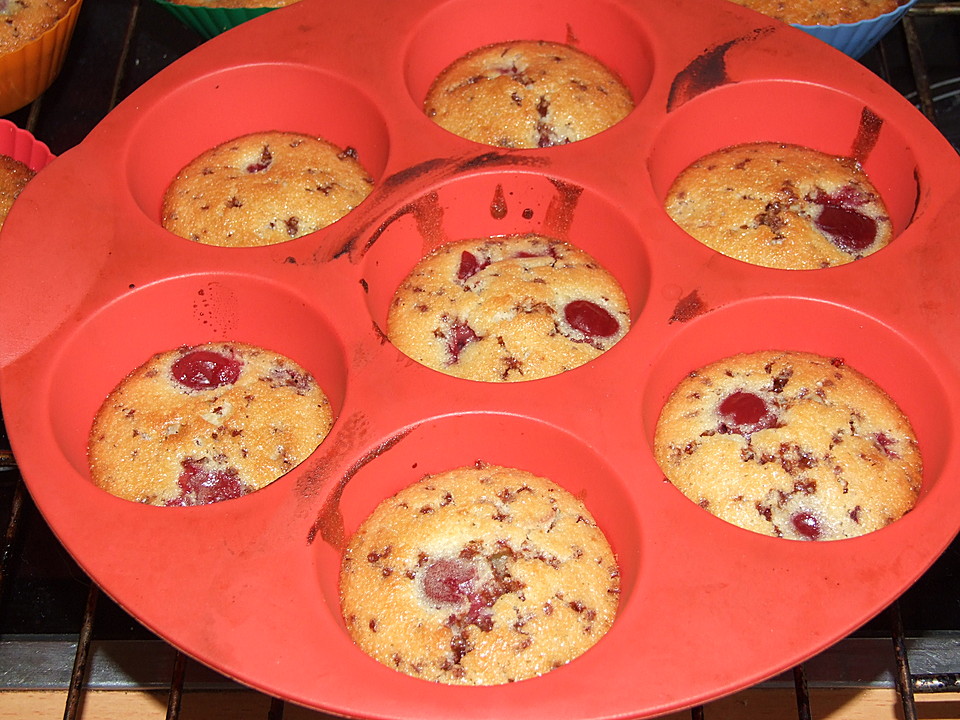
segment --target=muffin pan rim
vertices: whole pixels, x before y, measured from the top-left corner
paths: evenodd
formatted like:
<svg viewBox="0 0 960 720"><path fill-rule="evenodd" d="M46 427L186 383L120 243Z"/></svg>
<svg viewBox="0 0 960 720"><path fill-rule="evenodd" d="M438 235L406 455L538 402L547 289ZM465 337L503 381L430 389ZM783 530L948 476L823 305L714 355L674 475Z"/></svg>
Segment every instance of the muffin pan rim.
<svg viewBox="0 0 960 720"><path fill-rule="evenodd" d="M376 676L384 681L387 687L398 689L398 697L380 699L360 696L363 691L359 688L339 688L352 669L361 667L370 669L370 663L350 660L344 663L348 670L332 669L327 664L324 678L313 677L313 682L322 686L323 692L318 695L316 691L296 684L305 677L301 669L292 669L290 653L285 651L279 664L290 672L291 678L282 678L273 670L258 668L252 671L245 663L249 661L239 647L245 640L228 641L212 632L200 639L193 635L197 628L184 628L182 623L164 624L172 618L168 611L154 608L147 613L149 625L156 621L157 629L166 634L189 653L197 655L202 659L269 692L279 692L286 696L317 707L380 717L411 717L412 710L401 706L401 699L426 689L429 696L419 710L433 712L440 716L449 711L450 703L459 704L466 693L489 702L483 710L516 710L518 705L526 715L548 717L563 706L563 693L552 692L557 688L564 687L574 692L580 689L576 671L584 666L576 661L569 666L541 678L517 684L516 688L500 688L448 689L425 685L415 680L403 680L392 676L392 671L375 672ZM63 527L68 547L90 548L95 547L94 543L102 542L102 535L97 535L98 529L78 528L71 522L61 521L67 511L63 498L52 497L56 490L43 489L44 485L55 485L55 478L59 472L64 472L64 464L57 458L35 458L28 447L29 441L24 434L23 424L29 425L31 417L36 417L35 412L26 408L32 397L28 388L18 387L14 384L34 376L41 381L40 392L45 395L50 392L50 379L48 373L42 369L47 361L41 356L44 350L58 345L65 333L85 318L87 313L107 296L122 297L126 283L115 277L112 288L95 284L91 296L82 297L79 305L58 330L5 361L0 373L5 401L11 400L15 409L11 430L15 446L23 447L25 454L23 465L28 485L37 488L38 504L53 522L54 527ZM253 496L229 503L223 503L223 507L192 509L174 511L180 518L170 521L180 527L187 527L189 521L202 516L215 516L224 520L220 527L230 529L229 518L262 519L267 516L266 510L260 506L272 501L297 517L296 528L279 527L276 518L267 525L277 532L279 537L274 548L281 547L280 539L288 540L295 556L308 559L303 562L314 563L319 561L304 544L300 532L312 520L311 512L315 511L323 493L304 499L302 505L296 496L275 485L261 492L266 493L260 498ZM701 685L690 690L690 694L684 697L670 697L662 692L652 691L641 700L636 694L643 694L643 688L634 690L632 694L615 695L618 691L611 689L612 698L603 697L596 707L578 708L578 715L585 717L599 717L619 713L644 714L672 709L700 699L741 687L777 670L768 662L761 669L756 665L733 679L726 679L722 688ZM943 548L955 529L955 520L945 510L941 510L936 506L951 504L946 502L957 495L958 489L948 482L939 482L929 492L941 503L927 503L924 512L909 516L891 527L877 533L872 537L842 542L858 548L898 546L901 540L910 536L910 531L923 527L923 522L935 518L940 519L936 542L930 541L925 550L931 553ZM352 397L348 394L340 420L354 423L361 439L352 453L340 450L335 442L328 446L324 443L308 467L298 470L286 487L306 478L313 472L329 471L333 473L342 472L351 466L351 458L356 459L358 453L370 452L389 440L391 435L387 427L390 423L383 419L368 426L365 435L361 408L354 408ZM288 18L292 21L296 18L312 19L319 11L314 9L318 6L305 2L302 9L292 12L288 9L267 15L263 19L251 22L249 28L244 28L211 42L208 50L204 48L182 67L195 67L202 62L196 58L217 57L220 52L229 49L234 41L230 39L253 38L258 31L267 34L285 28ZM263 271L269 282L291 282L299 293L316 274L313 267L287 266L280 261L289 254L286 244L273 250L258 253L257 257L267 258L273 263ZM814 281L798 278L791 278L784 284L786 293L826 289L826 302L847 297L849 301L864 300L877 313L890 306L879 303L876 295L857 295L849 296L837 286L842 278L849 275L837 277ZM382 208L395 206L401 196L409 197L430 184L432 176L424 176L400 184L398 192L382 205L370 209L366 215L355 219L355 225L338 229L336 233L331 230L330 236L339 236L341 230L345 235L350 228L359 230L355 234L360 236L376 226L377 211ZM670 274L659 266L651 271L651 301L641 315L647 319L647 327L667 321L662 312L674 305L674 299L662 297L663 284ZM563 148L558 151L552 165L564 177L578 177L576 166L590 151L602 145L599 140L590 146ZM495 399L483 400L481 389L474 388L453 391L454 396L447 401L451 406L460 401L472 403L475 412L493 411L496 406ZM574 390L574 397L584 400L586 393L582 390L576 391L576 382L583 378L603 378L602 358L581 373L557 380L552 386ZM833 629L818 636L815 641L803 644L801 649L794 648L792 656L786 652L774 664L781 667L828 644L838 628L835 624ZM955 413L960 407L960 401L957 396L957 369L955 360L947 358L945 353L937 348L937 353L945 359L947 393L946 404ZM785 547L776 546L785 556L812 555L832 558L834 562L839 562L838 558L846 554L843 547ZM350 274L358 272L360 263L355 255L345 255L331 262L328 256L319 261L326 266L320 275L328 275L335 271ZM118 561L86 554L81 548L81 558L90 561L91 574L95 579L102 573L119 569ZM260 616L265 627L253 628L248 620L240 624L244 637L251 638L263 637L265 631L275 629L280 618ZM928 188L929 193L926 197L930 212L935 212L938 204L943 202L946 196L957 195L954 188L935 186ZM204 581L211 584L225 583L220 587L236 594L249 587L249 582L242 578L217 577ZM98 142L105 142L113 130L117 128L119 121L113 119L104 125L104 129L96 130L84 144L93 150ZM487 152L484 148L474 147L465 148L448 138L438 150L458 146L460 155L466 161L481 157ZM502 394L511 398L515 408L526 398L535 396L538 388L503 388ZM205 254L191 266L191 271L198 274L219 264L221 253ZM626 616L629 627L655 634L643 625L649 618L638 617L638 605L635 597L632 601L632 608ZM698 286L696 280L720 268L732 267L722 262L713 260L696 269L695 277L690 281L694 288ZM390 156L384 178L390 179L392 163L398 163L394 173L403 173L402 160L412 154L409 149ZM251 557L244 557L245 562L264 562L268 551L251 549L248 538L240 547L243 553L250 553ZM243 605L238 595L236 604L222 609L223 617L217 621L216 628L225 627L226 620L237 620L234 614ZM669 554L665 547L669 542L669 538L655 537L655 541L661 546L657 554L646 556L650 560L665 564ZM657 495L669 497L673 488L662 486L659 477L649 477L643 479ZM625 451L619 451L610 462L625 473L629 472L629 458L634 456ZM129 605L136 614L138 597L128 587L117 593L122 604ZM263 598L251 605L263 610L282 608L284 604L275 598ZM419 404L400 413L401 426L405 417L407 421L423 419L417 412L430 404ZM906 549L896 556L904 562L918 559L918 555L923 555L921 564L933 559L913 549ZM948 475L949 471L958 461L955 452L951 451L943 462L943 476ZM225 267L240 271L247 260L238 258L227 258L223 260ZM732 275L735 282L744 282L759 274L739 269ZM165 509L134 508L137 512L129 514L158 517ZM880 598L887 600L898 588L889 587L871 597L875 604ZM31 211L25 207L19 214L24 220L14 217L14 226L28 227L27 217ZM518 163L536 154L504 153L505 157L511 158ZM587 171L584 187L595 187L598 181L596 174ZM360 388L383 387L383 383L360 379ZM901 569L903 578L918 575L920 571L919 565L915 565L908 571ZM30 194L39 201L45 191L39 186ZM336 242L317 249L318 255L335 248ZM51 170L49 185L53 185L61 170ZM125 501L109 499L102 505L119 508L117 504ZM85 151L81 150L75 155L77 164L87 158ZM366 342L361 349L377 348L377 342L371 339ZM144 93L150 94L155 87L161 90L163 83L155 85L149 83ZM593 668L587 675L595 679L604 672ZM299 248L305 249L318 239L298 243ZM903 322L920 315L908 313L899 319ZM675 574L670 576L672 582L681 583L684 579ZM651 459L640 462L641 467L651 469ZM309 587L305 580L298 578L296 587ZM306 597L315 597L318 589L306 590ZM625 364L624 358L612 358L620 368ZM189 567L196 569L197 558L187 560ZM711 307L720 308L726 305L722 295L719 302ZM341 639L336 641L338 649L349 647ZM842 629L852 629L853 621L848 617L848 621ZM441 387L454 389L454 383L440 383ZM138 275L134 284L139 288L144 284ZM534 410L546 408L547 404L541 401L541 405L534 405ZM756 545L775 547L770 543L762 540ZM330 486L329 481L320 490L328 493ZM932 152L923 156L923 163L932 157ZM741 547L741 539L732 541L735 547ZM417 7L429 5L425 0L421 3L413 3ZM651 637L655 646L663 638ZM947 330L955 335L956 327L948 326ZM427 377L419 372L409 372L417 377ZM349 428L339 428L344 438ZM397 372L408 372L399 363ZM67 167L71 164L66 162L52 167ZM395 359L378 366L387 368ZM379 351L382 358L388 354L381 347ZM321 547L321 554L329 555L328 549ZM650 548L643 548L640 553L645 556ZM695 581L690 579L688 587L695 587ZM674 257L678 258L686 256L678 251ZM541 388L545 386L546 381L537 381ZM163 583L171 583L171 578L164 578ZM359 348L352 346L347 349L354 352ZM660 9L652 14L663 14L664 10ZM663 73L663 67L658 65L657 71ZM106 582L108 593L112 583ZM942 163L938 161L933 164L938 168ZM544 421L537 414L533 419ZM662 96L663 88L661 84L658 89ZM915 238L916 243L921 243L922 238ZM124 110L116 116L123 118ZM689 502L681 497L676 501ZM405 111L399 115L410 117ZM77 538L69 537L75 531ZM309 629L308 633L314 633L316 629ZM743 540L744 545L754 545ZM617 632L615 624L611 633ZM53 403L54 399L50 398L46 402ZM898 109L894 114L901 117ZM681 292L689 287L680 287ZM653 312L662 314L653 317ZM159 281L153 275L152 281ZM119 514L126 515L125 509ZM774 280L764 280L772 284ZM42 473L44 480L38 478ZM545 168L550 171L549 163ZM337 432L336 423L333 432ZM7 318L2 322L7 325ZM313 549L318 547L314 542Z"/></svg>

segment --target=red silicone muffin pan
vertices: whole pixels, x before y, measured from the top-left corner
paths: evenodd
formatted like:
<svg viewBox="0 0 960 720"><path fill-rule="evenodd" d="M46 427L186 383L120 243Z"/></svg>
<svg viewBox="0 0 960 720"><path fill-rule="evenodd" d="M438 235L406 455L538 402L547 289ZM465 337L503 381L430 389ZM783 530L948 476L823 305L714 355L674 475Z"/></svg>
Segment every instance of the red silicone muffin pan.
<svg viewBox="0 0 960 720"><path fill-rule="evenodd" d="M868 70L799 31L721 1L434 0L326 2L303 0L219 36L173 64L128 98L77 146L52 162L25 191L10 217L2 239L2 400L9 433L30 492L59 538L104 590L150 628L197 659L270 694L336 714L376 718L619 718L655 715L735 691L797 664L843 637L884 608L934 561L960 526L960 386L957 237L960 163L954 150L912 106ZM609 537L622 565L622 603L613 629L585 655L541 677L494 688L429 684L378 664L354 647L339 614L337 583L342 543L381 499L423 475L480 460L536 471L581 496ZM694 368L732 353L771 348L804 350L840 357L884 386L913 421L925 459L924 489L915 510L887 528L861 538L817 544L779 540L743 531L709 515L668 484L652 458L651 443L658 410L676 382ZM122 377L155 352L186 344L233 338L284 352L313 372L331 397L337 418L330 436L304 464L259 493L207 507L158 509L113 498L90 483L85 452L87 433L100 402ZM560 376L504 386L463 381L425 369L395 350L383 335L387 307L397 283L423 254L448 239L538 231L582 246L615 274L631 299L632 327L625 339L594 362ZM754 139L796 143L859 159L888 204L897 235L888 248L850 265L819 271L772 271L720 256L687 236L663 212L661 201L678 170L709 150ZM346 218L313 235L258 249L227 249L195 245L163 231L158 221L162 191L179 168L202 151L236 135L266 129L302 130L354 148L377 182L372 195ZM638 105L629 118L598 136L562 147L517 152L476 145L436 128L419 109L431 79L452 59L480 45L519 37L569 42L605 61L627 81Z"/></svg>

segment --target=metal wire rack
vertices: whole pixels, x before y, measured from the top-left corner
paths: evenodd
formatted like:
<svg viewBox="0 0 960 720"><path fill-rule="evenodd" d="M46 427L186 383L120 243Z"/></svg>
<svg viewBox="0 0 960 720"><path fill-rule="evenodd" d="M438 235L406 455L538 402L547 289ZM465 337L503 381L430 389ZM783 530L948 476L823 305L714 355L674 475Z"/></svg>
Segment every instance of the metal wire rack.
<svg viewBox="0 0 960 720"><path fill-rule="evenodd" d="M0 627L0 701L11 692L27 690L55 692L65 720L87 717L87 693L106 690L149 693L168 718L245 717L271 720L326 717L250 691L196 663L145 630L100 592L59 546L34 507L20 477L5 431L0 423ZM795 704L788 699L764 717L814 718L811 697L820 688L883 686L896 691L896 718L960 718L960 699L953 694L960 692L960 544L955 542L936 566L887 611L860 632L786 674L761 684L756 691L791 689ZM43 97L9 117L60 153L80 141L113 106L148 78L200 43L150 0L90 0L83 10L62 77ZM911 100L955 145L960 148L960 2L924 2L917 3L888 37L861 61ZM708 706L699 706L672 717L700 720L731 716ZM950 700L930 715L918 697L942 694ZM34 576L40 566L55 568L40 583ZM742 717L755 717L744 704ZM841 709L830 718L846 718ZM96 717L129 717L121 713Z"/></svg>

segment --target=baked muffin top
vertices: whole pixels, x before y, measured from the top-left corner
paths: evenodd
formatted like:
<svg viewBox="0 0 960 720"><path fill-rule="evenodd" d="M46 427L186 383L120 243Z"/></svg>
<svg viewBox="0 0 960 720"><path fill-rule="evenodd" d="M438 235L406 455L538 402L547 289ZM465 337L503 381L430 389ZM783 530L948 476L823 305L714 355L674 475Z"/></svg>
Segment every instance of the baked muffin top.
<svg viewBox="0 0 960 720"><path fill-rule="evenodd" d="M894 11L907 0L732 0L730 1L788 23L807 25L833 25L857 22L873 18Z"/></svg>
<svg viewBox="0 0 960 720"><path fill-rule="evenodd" d="M36 39L56 24L77 0L0 0L0 54L12 52Z"/></svg>
<svg viewBox="0 0 960 720"><path fill-rule="evenodd" d="M344 556L341 574L341 607L347 627L359 647L386 666L425 680L453 684L493 685L538 676L572 660L593 646L612 625L619 601L620 571L611 546L582 501L553 482L528 471L481 463L427 476L381 503L352 537Z"/></svg>
<svg viewBox="0 0 960 720"><path fill-rule="evenodd" d="M14 202L28 182L34 177L35 173L25 164L15 159L5 155L0 155L0 227L1 229Z"/></svg>
<svg viewBox="0 0 960 720"><path fill-rule="evenodd" d="M663 407L655 432L655 457L668 480L707 511L731 523L758 533L795 540L831 540L853 537L880 529L912 509L922 484L922 462L918 443L910 422L895 403L879 386L843 361L806 352L770 350L730 356L693 371L679 383Z"/></svg>
<svg viewBox="0 0 960 720"><path fill-rule="evenodd" d="M886 246L893 236L892 224L880 194L856 161L802 146L769 142L755 142L723 148L695 161L678 175L665 198L665 208L672 219L694 238L722 254L759 266L786 269L818 269L844 264L867 256Z"/></svg>
<svg viewBox="0 0 960 720"><path fill-rule="evenodd" d="M614 276L583 250L565 242L536 233L462 240L443 245L419 262L399 287L389 310L386 335L399 350L425 366L460 378L490 382L514 382L545 378L580 366L600 356L625 336L631 323L627 297Z"/></svg>
<svg viewBox="0 0 960 720"><path fill-rule="evenodd" d="M456 60L440 73L429 90L424 102L424 111L433 121L458 136L484 144L510 148L544 148L585 139L619 122L633 109L633 101L629 89L616 74L591 55L565 44L542 41L515 41L495 44L479 48Z"/></svg>
<svg viewBox="0 0 960 720"><path fill-rule="evenodd" d="M183 168L171 182L164 195L161 220L164 227L179 236L199 243L228 247L254 247L285 242L319 230L341 218L362 202L372 190L373 180L360 162L355 149L338 147L325 139L301 133L281 131L254 132L228 141L202 153Z"/></svg>
<svg viewBox="0 0 960 720"><path fill-rule="evenodd" d="M217 342L160 352L132 372L111 392L98 411L90 432L88 450L92 480L101 488L124 499L161 506L203 505L246 495L268 485L303 461L320 443L332 427L333 415L329 400L310 373L289 358L269 350L240 342Z"/></svg>

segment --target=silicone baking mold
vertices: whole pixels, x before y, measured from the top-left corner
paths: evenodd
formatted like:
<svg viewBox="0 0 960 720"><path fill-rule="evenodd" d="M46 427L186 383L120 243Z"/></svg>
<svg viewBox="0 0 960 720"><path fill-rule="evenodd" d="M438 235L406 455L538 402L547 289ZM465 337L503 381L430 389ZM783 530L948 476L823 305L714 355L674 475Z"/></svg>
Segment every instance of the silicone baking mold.
<svg viewBox="0 0 960 720"><path fill-rule="evenodd" d="M304 0L218 36L167 68L117 107L80 145L54 160L26 189L8 219L0 245L0 388L11 441L31 493L56 534L94 580L135 617L190 655L251 686L298 703L343 715L376 718L603 718L651 716L733 692L792 666L840 639L884 608L931 564L960 526L960 366L959 261L950 241L958 232L959 161L954 150L914 108L872 73L802 32L719 1L513 0L324 3ZM541 677L493 688L434 685L383 667L353 646L340 617L337 584L342 543L381 499L426 474L479 460L529 469L581 496L611 541L622 567L621 609L612 630L582 657ZM913 512L878 532L852 540L807 544L763 537L712 518L665 481L651 454L653 428L662 403L680 378L702 364L738 352L769 348L805 350L841 358L882 385L914 423L925 461L923 492ZM184 344L230 339L263 345L295 359L321 382L337 412L332 432L310 459L261 492L203 508L157 508L115 499L90 483L85 448L91 421L102 400L123 376L155 352ZM421 255L448 239L537 231L579 244L615 274L631 300L632 328L621 342L592 363L550 379L501 385L462 381L421 367L391 347L382 331L393 290ZM682 232L664 213L661 200L677 171L711 149L752 139L792 142L859 159L887 202L897 235L889 246L864 260L822 271L781 271L751 266L716 254ZM315 133L356 152L377 181L373 193L347 217L315 234L264 248L229 249L196 245L165 232L158 223L162 191L178 169L204 149L245 132L276 128ZM571 42L609 64L628 82L638 106L623 122L593 138L561 147L516 152L472 144L435 127L419 107L433 76L452 59L484 43L525 37Z"/></svg>

